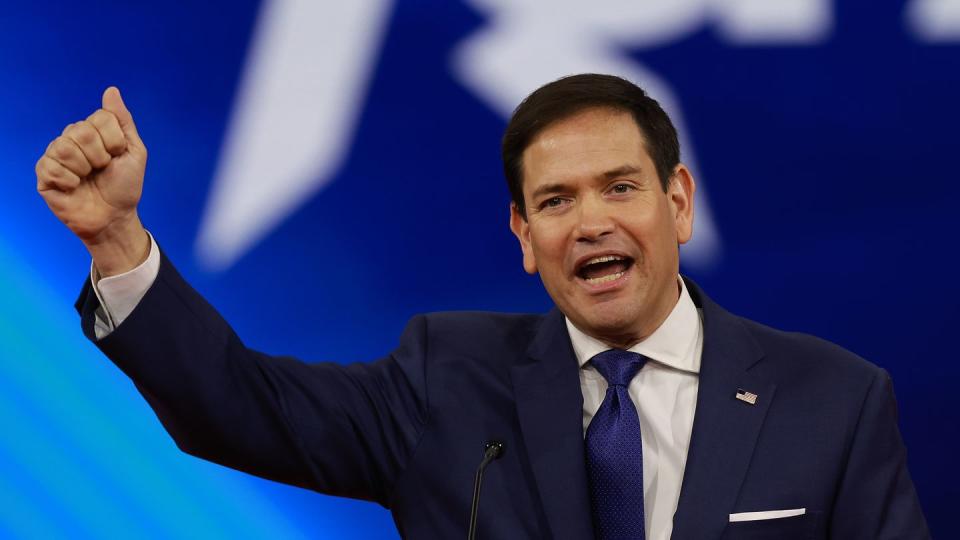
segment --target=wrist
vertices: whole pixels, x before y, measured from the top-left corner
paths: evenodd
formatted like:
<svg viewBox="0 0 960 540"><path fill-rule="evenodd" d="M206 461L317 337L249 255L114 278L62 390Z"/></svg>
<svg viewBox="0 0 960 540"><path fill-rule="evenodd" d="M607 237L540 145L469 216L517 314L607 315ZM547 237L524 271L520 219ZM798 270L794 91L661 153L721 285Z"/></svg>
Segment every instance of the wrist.
<svg viewBox="0 0 960 540"><path fill-rule="evenodd" d="M101 277L108 277L124 273L135 268L144 262L149 254L151 245L149 236L134 211L131 216L113 223L92 239L83 241L92 257L97 271Z"/></svg>

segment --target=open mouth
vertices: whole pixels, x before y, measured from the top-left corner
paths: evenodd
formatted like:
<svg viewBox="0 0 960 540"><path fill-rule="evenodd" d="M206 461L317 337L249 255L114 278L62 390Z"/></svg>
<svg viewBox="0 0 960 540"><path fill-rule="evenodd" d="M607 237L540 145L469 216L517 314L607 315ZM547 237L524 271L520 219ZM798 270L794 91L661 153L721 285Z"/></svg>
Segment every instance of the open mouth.
<svg viewBox="0 0 960 540"><path fill-rule="evenodd" d="M578 269L576 275L591 285L599 285L617 280L625 274L633 263L633 259L628 257L617 255L605 255L592 258L582 263Z"/></svg>

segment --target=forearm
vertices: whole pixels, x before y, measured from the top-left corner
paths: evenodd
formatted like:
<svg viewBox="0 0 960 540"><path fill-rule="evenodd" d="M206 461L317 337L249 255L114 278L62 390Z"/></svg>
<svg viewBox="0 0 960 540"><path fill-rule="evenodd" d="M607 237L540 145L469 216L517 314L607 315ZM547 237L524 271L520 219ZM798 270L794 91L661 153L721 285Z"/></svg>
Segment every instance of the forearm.
<svg viewBox="0 0 960 540"><path fill-rule="evenodd" d="M422 429L422 388L412 388L393 357L371 364L344 366L335 364L309 365L290 358L273 358L245 347L224 319L176 273L164 258L159 275L134 311L115 331L95 343L133 380L180 448L196 456L267 478L339 495L386 501L384 489L406 459ZM89 287L86 301L81 303L85 330L93 340L90 320L94 303ZM380 452L371 456L369 448L396 449L396 453Z"/></svg>
<svg viewBox="0 0 960 540"><path fill-rule="evenodd" d="M105 354L133 380L179 447L188 453L261 476L298 485L309 485L309 477L277 396L272 395L269 375L257 364L268 359L243 346L225 321L168 266L158 277L121 326L98 341L90 334L91 307L97 304L89 287L86 305L81 311L88 335Z"/></svg>

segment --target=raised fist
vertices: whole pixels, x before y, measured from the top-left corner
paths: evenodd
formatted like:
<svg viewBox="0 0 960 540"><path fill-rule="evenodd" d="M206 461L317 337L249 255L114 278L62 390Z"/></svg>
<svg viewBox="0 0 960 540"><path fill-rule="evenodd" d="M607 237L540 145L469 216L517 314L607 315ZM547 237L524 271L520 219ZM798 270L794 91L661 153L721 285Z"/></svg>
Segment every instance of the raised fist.
<svg viewBox="0 0 960 540"><path fill-rule="evenodd" d="M84 120L68 125L59 136L51 142L36 165L37 189L54 214L87 245L103 275L117 273L146 256L143 252L144 241L149 249L149 243L135 210L141 197L147 154L147 150L138 134L131 114L126 107L117 88L111 86L103 94L102 107Z"/></svg>

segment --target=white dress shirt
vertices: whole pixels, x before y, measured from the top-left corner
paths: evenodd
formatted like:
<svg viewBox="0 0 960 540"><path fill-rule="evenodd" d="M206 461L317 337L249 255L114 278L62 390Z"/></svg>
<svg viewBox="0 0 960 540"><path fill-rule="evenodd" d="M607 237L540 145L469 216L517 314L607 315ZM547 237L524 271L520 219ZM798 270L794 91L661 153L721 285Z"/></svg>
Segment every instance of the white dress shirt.
<svg viewBox="0 0 960 540"><path fill-rule="evenodd" d="M628 392L637 410L641 427L646 539L651 540L668 540L672 532L673 516L677 508L696 406L703 339L701 317L682 280L678 278L681 290L679 300L668 317L655 332L629 350L646 356L649 360L631 381ZM605 379L588 361L597 354L612 348L579 330L567 319L566 323L576 357L581 367L580 378L583 397L583 433L603 401L608 384Z"/></svg>
<svg viewBox="0 0 960 540"><path fill-rule="evenodd" d="M90 279L101 307L96 310L96 317L94 329L97 339L101 339L110 333L126 319L139 303L155 280L159 272L160 262L160 253L156 243L148 231L151 244L150 252L146 260L137 267L125 273L100 279L99 273L91 261Z"/></svg>
<svg viewBox="0 0 960 540"><path fill-rule="evenodd" d="M651 540L668 540L671 534L673 516L676 510L688 451L696 403L703 336L700 316L682 280L678 278L681 290L678 302L668 317L655 332L629 350L643 355L650 359L632 380L628 392L638 412L642 436L646 539ZM95 333L99 340L122 323L136 307L158 275L160 263L159 248L151 235L151 248L147 260L136 268L120 275L100 279L95 267L91 264L91 279L102 309L96 311ZM588 362L594 356L610 347L580 331L567 318L566 322L573 348L580 366L581 389L583 394L583 433L603 400L607 387L606 381Z"/></svg>

